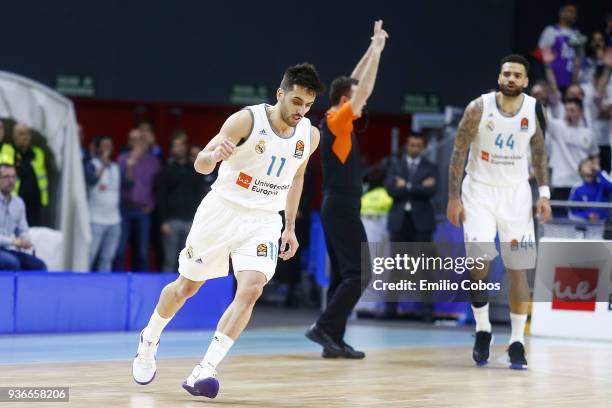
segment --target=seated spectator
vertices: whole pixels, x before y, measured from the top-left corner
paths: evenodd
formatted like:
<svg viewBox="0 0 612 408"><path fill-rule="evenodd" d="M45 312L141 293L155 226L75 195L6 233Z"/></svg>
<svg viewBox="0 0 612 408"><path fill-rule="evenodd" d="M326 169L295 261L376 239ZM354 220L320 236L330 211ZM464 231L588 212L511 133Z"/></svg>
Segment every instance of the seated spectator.
<svg viewBox="0 0 612 408"><path fill-rule="evenodd" d="M170 157L167 165L160 174L158 181L157 205L159 210L161 225L161 232L164 238L163 242L164 260L162 271L171 272L178 272L178 256L180 251L185 245L186 238L189 232L195 212L203 197L197 186L202 184L202 175L194 170L193 163L189 161L188 153L187 134L182 131L175 131L171 138Z"/></svg>
<svg viewBox="0 0 612 408"><path fill-rule="evenodd" d="M543 31L539 40L538 45L541 50L548 49L552 51L553 58L549 63L556 83L562 94L571 84L577 82L579 67L577 56L577 48L582 47L586 41L584 37L578 30L573 27L577 19L577 9L575 5L570 4L566 4L559 9L559 19L557 24L547 26Z"/></svg>
<svg viewBox="0 0 612 408"><path fill-rule="evenodd" d="M118 159L118 164L125 175L126 183L122 188L122 201L121 205L122 225L121 239L114 263L114 271L124 270L124 258L128 243L132 237L132 256L133 262L131 271L148 271L148 257L150 238L150 215L154 207L154 183L160 168L160 162L154 155L149 152L149 146L140 130L134 128L129 135L130 150L121 154Z"/></svg>
<svg viewBox="0 0 612 408"><path fill-rule="evenodd" d="M570 201L594 202L592 203L605 202L609 202L609 193L612 192L612 178L605 172L600 169L596 161L589 159L585 159L581 161L579 169L580 175L583 181L572 189L570 196ZM605 209L589 208L570 208L570 218L594 221L607 219L609 215L609 210Z"/></svg>
<svg viewBox="0 0 612 408"><path fill-rule="evenodd" d="M113 260L116 254L121 234L120 197L122 176L118 165L111 160L113 149L112 139L108 136L95 137L93 141L94 155L87 165L85 174L88 188L89 209L92 233L92 241L90 247L90 269L100 272L111 272ZM97 257L98 263L94 263Z"/></svg>
<svg viewBox="0 0 612 408"><path fill-rule="evenodd" d="M15 165L18 177L16 188L17 193L23 200L27 208L27 216L28 224L32 226L39 226L43 224L43 209L49 205L48 179L47 160L46 155L42 148L32 145L32 132L30 128L21 123L16 123L13 128L13 140L16 152L15 157Z"/></svg>
<svg viewBox="0 0 612 408"><path fill-rule="evenodd" d="M548 122L547 143L551 152L550 163L552 170L551 186L553 187L552 198L558 200L567 200L572 187L580 182L580 176L577 171L579 163L584 159L598 156L599 151L591 130L581 125L583 107L581 102L576 99L570 99L565 104L566 117L562 120L551 118ZM557 212L557 215L563 215L563 212Z"/></svg>
<svg viewBox="0 0 612 408"><path fill-rule="evenodd" d="M28 235L28 224L26 218L26 210L24 202L20 197L11 195L16 183L16 172L15 167L9 164L3 163L0 168L0 270L11 270L15 271L24 270L46 271L47 268L44 262L38 258L23 251L32 250L32 244Z"/></svg>

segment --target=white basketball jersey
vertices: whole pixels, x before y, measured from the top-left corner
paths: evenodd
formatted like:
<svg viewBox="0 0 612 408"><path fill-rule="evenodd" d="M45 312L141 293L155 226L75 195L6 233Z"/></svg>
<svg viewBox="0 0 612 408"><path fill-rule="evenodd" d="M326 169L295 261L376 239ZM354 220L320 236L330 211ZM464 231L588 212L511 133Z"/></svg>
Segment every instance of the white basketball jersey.
<svg viewBox="0 0 612 408"><path fill-rule="evenodd" d="M523 103L518 113L511 117L503 116L499 111L496 103L495 92L482 95L483 103L483 110L477 135L471 144L466 172L472 180L495 186L504 186L515 185L528 180L528 150L530 146L530 141L536 129L535 99L525 94Z"/></svg>
<svg viewBox="0 0 612 408"><path fill-rule="evenodd" d="M311 125L309 119L303 117L296 126L294 133L291 137L281 137L273 131L266 113L266 104L245 107L252 112L253 120L253 127L247 140L235 149L229 159L221 163L218 176L211 188L224 199L246 208L277 212L285 209L287 195L293 179L298 169L307 159L310 153L310 145Z"/></svg>

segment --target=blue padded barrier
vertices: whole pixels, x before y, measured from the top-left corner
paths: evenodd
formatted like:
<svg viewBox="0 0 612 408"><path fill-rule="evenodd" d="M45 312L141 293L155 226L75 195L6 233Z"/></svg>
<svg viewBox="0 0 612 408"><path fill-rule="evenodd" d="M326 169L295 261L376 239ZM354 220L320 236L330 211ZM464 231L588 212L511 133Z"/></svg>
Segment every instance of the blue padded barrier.
<svg viewBox="0 0 612 408"><path fill-rule="evenodd" d="M233 298L234 278L232 275L207 281L193 297L189 299L168 325L167 329L172 330L201 329L211 329L215 328L219 319ZM165 273L163 274L131 274L130 279L130 285L129 302L130 306L127 330L140 330L146 326L158 300L161 291L165 285L177 278L179 274Z"/></svg>
<svg viewBox="0 0 612 408"><path fill-rule="evenodd" d="M19 272L17 279L17 297L15 315L15 333L22 333L102 331L110 331L125 330L127 323L128 297L128 275L124 273L120 274L47 273Z"/></svg>
<svg viewBox="0 0 612 408"><path fill-rule="evenodd" d="M15 272L0 272L0 334L5 333L13 333L15 322L14 316L15 296Z"/></svg>

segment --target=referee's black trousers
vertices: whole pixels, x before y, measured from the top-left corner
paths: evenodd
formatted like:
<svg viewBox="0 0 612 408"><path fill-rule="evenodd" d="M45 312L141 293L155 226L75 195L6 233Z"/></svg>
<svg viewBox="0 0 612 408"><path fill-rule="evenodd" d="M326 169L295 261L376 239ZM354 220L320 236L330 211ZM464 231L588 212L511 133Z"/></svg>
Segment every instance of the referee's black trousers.
<svg viewBox="0 0 612 408"><path fill-rule="evenodd" d="M327 292L327 306L316 323L323 329L335 340L342 343L348 319L353 309L361 296L362 288L360 272L361 266L361 242L367 242L367 237L360 216L360 194L332 193L326 191L323 198L321 214L327 249L331 264L330 279L330 285Z"/></svg>

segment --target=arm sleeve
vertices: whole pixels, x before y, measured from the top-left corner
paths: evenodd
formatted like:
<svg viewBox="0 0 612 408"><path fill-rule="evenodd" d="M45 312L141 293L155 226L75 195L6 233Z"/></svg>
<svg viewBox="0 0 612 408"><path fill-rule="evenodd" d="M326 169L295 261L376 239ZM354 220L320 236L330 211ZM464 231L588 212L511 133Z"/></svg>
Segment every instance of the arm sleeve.
<svg viewBox="0 0 612 408"><path fill-rule="evenodd" d="M609 174L604 171L600 170L597 174L597 180L604 186L605 190L609 192L612 191L612 178Z"/></svg>
<svg viewBox="0 0 612 408"><path fill-rule="evenodd" d="M395 199L402 199L409 196L409 191L405 188L397 188L395 184L395 180L396 176L402 177L398 172L398 164L396 159L393 159L390 163L389 168L386 175L384 185L387 190L389 195Z"/></svg>
<svg viewBox="0 0 612 408"><path fill-rule="evenodd" d="M19 214L19 218L17 224L15 235L20 238L28 239L29 241L29 236L28 232L29 228L27 221L26 214L26 210L25 203L21 202Z"/></svg>
<svg viewBox="0 0 612 408"><path fill-rule="evenodd" d="M85 164L85 179L88 186L93 186L97 183L99 179L96 175L96 169L94 164L90 161Z"/></svg>
<svg viewBox="0 0 612 408"><path fill-rule="evenodd" d="M539 39L538 43L538 47L541 48L549 48L553 46L554 45L555 37L555 31L553 27L551 26L547 26L543 31Z"/></svg>
<svg viewBox="0 0 612 408"><path fill-rule="evenodd" d="M352 110L352 106L348 101L342 105L338 111L334 112L330 112L327 117L327 124L330 130L334 135L336 137L349 137L350 139L350 134L353 128L353 122L356 118Z"/></svg>
<svg viewBox="0 0 612 408"><path fill-rule="evenodd" d="M0 247L4 247L12 245L11 244L12 240L10 237L3 235L0 234Z"/></svg>
<svg viewBox="0 0 612 408"><path fill-rule="evenodd" d="M599 153L599 148L595 139L595 137L592 131L589 130L588 132L589 132L591 139L591 143L589 149L589 155L592 156L597 156Z"/></svg>
<svg viewBox="0 0 612 408"><path fill-rule="evenodd" d="M587 220L592 209L586 208L570 208L570 212L572 216L583 219ZM570 193L569 201L583 201L580 196L580 191L581 185L576 185L578 186L573 187Z"/></svg>

